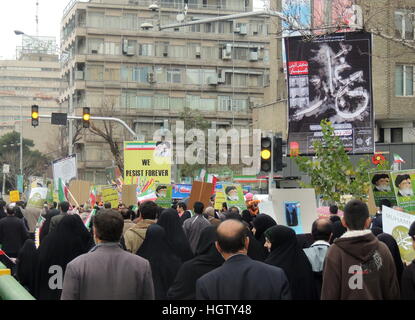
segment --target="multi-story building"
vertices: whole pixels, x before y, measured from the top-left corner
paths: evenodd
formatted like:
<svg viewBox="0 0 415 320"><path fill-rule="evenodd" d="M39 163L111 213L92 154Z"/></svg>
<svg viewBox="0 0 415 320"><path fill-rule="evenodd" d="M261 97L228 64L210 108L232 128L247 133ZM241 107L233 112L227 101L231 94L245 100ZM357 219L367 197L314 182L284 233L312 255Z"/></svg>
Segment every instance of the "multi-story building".
<svg viewBox="0 0 415 320"><path fill-rule="evenodd" d="M53 147L59 148L54 138L57 133L57 127L51 127L50 120L46 121L41 119L39 127L33 128L30 121L31 113L31 106L35 104L39 106L40 113L49 115L53 112L58 112L60 108L58 100L61 80L60 75L60 67L56 47L56 42L54 38L46 37L32 37L24 35L22 39L22 45L17 48L17 60L0 60L0 136L13 130L20 132L20 120L23 119L23 137L34 140L35 148L44 153L54 152Z"/></svg>
<svg viewBox="0 0 415 320"><path fill-rule="evenodd" d="M375 116L375 128L376 150L386 152L385 157L393 162L393 153L397 153L407 161L401 167L406 169L413 168L415 164L415 144L414 81L415 62L414 9L412 0L395 1L389 0L310 0L307 5L311 10L310 15L310 25L315 28L322 28L318 32L335 32L344 30L343 26L350 17L350 13L347 9L353 4L361 5L363 16L363 25L366 31L371 31L373 35L372 70L373 98L373 104ZM253 116L253 124L257 128L279 132L286 138L288 133L287 108L287 91L281 47L282 43L281 39L272 38L270 46L270 86L266 89L264 103L260 108L254 109ZM300 175L294 161L287 160L288 166L284 170L284 176L296 176ZM274 0L271 7L281 11L282 0Z"/></svg>
<svg viewBox="0 0 415 320"><path fill-rule="evenodd" d="M263 89L269 79L269 46L267 18L255 17L237 20L207 23L177 28L158 30L157 26L183 21L183 11L186 11L184 22L236 13L252 11L252 0L163 0L158 3L160 10L154 11L149 8L153 1L143 0L92 0L88 2L71 1L64 12L61 27L61 48L72 52L72 56L63 67L62 73L68 84L68 88L60 98L64 106L69 107L68 100L72 92L74 112L79 115L85 106L91 107L91 115L115 115L128 123L141 139L151 139L155 130L166 127L174 132L175 122L184 110L197 110L217 128L250 128L252 123L252 106L263 103ZM78 164L82 178L97 182L103 181L105 167L112 165L110 150L100 137L85 133L74 149L79 155ZM133 138L116 129L114 135L119 142ZM69 74L74 76L74 86L69 88ZM187 11L184 9L187 1Z"/></svg>

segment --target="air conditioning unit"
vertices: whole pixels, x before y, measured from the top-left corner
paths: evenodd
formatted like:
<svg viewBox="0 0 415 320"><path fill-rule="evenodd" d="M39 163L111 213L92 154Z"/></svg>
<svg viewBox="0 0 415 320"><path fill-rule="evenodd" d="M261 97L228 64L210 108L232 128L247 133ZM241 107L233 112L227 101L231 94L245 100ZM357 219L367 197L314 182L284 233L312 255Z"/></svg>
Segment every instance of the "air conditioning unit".
<svg viewBox="0 0 415 320"><path fill-rule="evenodd" d="M75 80L84 80L84 72L82 71L75 71Z"/></svg>
<svg viewBox="0 0 415 320"><path fill-rule="evenodd" d="M240 26L240 30L239 34L242 35L247 35L248 31L247 29L247 25L245 24L241 24Z"/></svg>
<svg viewBox="0 0 415 320"><path fill-rule="evenodd" d="M252 61L258 61L258 52L256 51L251 51L250 53L249 60Z"/></svg>
<svg viewBox="0 0 415 320"><path fill-rule="evenodd" d="M219 77L217 79L218 84L222 84L225 83L225 78Z"/></svg>
<svg viewBox="0 0 415 320"><path fill-rule="evenodd" d="M147 81L150 83L155 83L156 81L155 82L155 77L154 72L149 72L147 75Z"/></svg>
<svg viewBox="0 0 415 320"><path fill-rule="evenodd" d="M164 53L163 51L163 56L166 57L168 57L168 53L166 50Z"/></svg>
<svg viewBox="0 0 415 320"><path fill-rule="evenodd" d="M91 50L91 53L94 54L98 54L98 50Z"/></svg>
<svg viewBox="0 0 415 320"><path fill-rule="evenodd" d="M229 52L225 49L223 49L222 52L222 60L230 60L232 58L232 54L231 53L227 53Z"/></svg>
<svg viewBox="0 0 415 320"><path fill-rule="evenodd" d="M135 54L135 47L133 46L129 46L127 49L126 55L129 56L134 56Z"/></svg>
<svg viewBox="0 0 415 320"><path fill-rule="evenodd" d="M240 33L241 30L239 26L235 26L233 32L236 33Z"/></svg>
<svg viewBox="0 0 415 320"><path fill-rule="evenodd" d="M217 85L218 83L218 77L215 75L211 75L213 76L209 76L207 79L208 86L209 85Z"/></svg>
<svg viewBox="0 0 415 320"><path fill-rule="evenodd" d="M128 49L128 39L123 39L122 44L122 50L123 54L126 54Z"/></svg>
<svg viewBox="0 0 415 320"><path fill-rule="evenodd" d="M195 50L195 53L196 57L200 57L201 55L201 47L199 46L197 46Z"/></svg>

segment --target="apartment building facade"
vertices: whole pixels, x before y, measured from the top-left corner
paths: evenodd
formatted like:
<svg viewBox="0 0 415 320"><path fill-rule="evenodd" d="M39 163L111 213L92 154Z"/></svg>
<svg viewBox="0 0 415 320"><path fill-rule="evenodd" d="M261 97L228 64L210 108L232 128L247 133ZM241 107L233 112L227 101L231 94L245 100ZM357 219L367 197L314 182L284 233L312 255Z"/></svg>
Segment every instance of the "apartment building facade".
<svg viewBox="0 0 415 320"><path fill-rule="evenodd" d="M252 106L262 103L264 87L269 82L269 48L267 20L261 17L201 24L159 31L157 27L183 20L182 12L186 11L185 21L191 21L224 15L252 11L252 1L230 0L189 0L185 11L185 1L162 0L158 3L160 11L153 11L149 7L154 1L140 0L92 0L88 2L71 1L65 10L61 26L61 48L72 53L71 57L62 67L62 74L68 86L59 99L64 107L69 108L68 100L72 92L74 113L80 114L83 107L90 107L92 115L115 115L126 121L138 135L140 139L149 140L157 129L164 128L174 131L176 120L180 119L184 110L197 111L216 128L252 128ZM102 182L105 167L111 166L113 158L106 144L98 137L84 131L82 140L73 148L79 156L80 177L91 181ZM119 142L133 138L120 128L116 126L114 134ZM73 77L73 88L69 86L71 73ZM141 28L152 24L153 28Z"/></svg>
<svg viewBox="0 0 415 320"><path fill-rule="evenodd" d="M49 115L53 112L59 112L60 108L59 101L59 93L61 80L60 75L60 66L56 49L56 39L48 37L33 37L23 36L22 41L22 45L16 49L17 55L15 60L0 60L0 136L13 130L19 132L21 129L20 124L23 123L23 137L34 140L35 148L44 153L49 153L55 151L53 141L57 133L57 128L51 126L50 121L40 120L40 126L33 128L30 121L31 111L31 106L37 104L41 113ZM40 42L44 46L39 46Z"/></svg>

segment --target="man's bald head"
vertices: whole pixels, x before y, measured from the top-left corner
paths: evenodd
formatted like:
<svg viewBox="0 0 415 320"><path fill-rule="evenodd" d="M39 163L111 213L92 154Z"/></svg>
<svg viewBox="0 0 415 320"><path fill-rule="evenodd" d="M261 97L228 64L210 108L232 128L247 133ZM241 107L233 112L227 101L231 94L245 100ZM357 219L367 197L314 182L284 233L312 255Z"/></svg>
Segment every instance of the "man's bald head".
<svg viewBox="0 0 415 320"><path fill-rule="evenodd" d="M332 222L328 219L318 219L313 222L312 229L312 235L315 241L321 240L326 241L328 242L332 233Z"/></svg>
<svg viewBox="0 0 415 320"><path fill-rule="evenodd" d="M223 222L218 226L217 231L217 242L221 250L225 253L231 254L236 253L241 250L245 249L246 241L248 233L247 229L241 221L230 219Z"/></svg>

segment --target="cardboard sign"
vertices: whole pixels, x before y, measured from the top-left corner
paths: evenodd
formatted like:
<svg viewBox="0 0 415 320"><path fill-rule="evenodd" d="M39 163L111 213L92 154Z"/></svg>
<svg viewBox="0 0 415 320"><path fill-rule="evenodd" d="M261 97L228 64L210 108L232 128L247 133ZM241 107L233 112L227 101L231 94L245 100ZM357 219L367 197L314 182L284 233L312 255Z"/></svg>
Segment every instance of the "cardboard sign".
<svg viewBox="0 0 415 320"><path fill-rule="evenodd" d="M14 191L10 191L10 202L16 202L20 201L20 195L18 190L12 190Z"/></svg>
<svg viewBox="0 0 415 320"><path fill-rule="evenodd" d="M108 202L111 203L111 207L113 208L117 208L119 203L118 195L118 191L111 186L112 187L103 188L102 191L102 196L104 204Z"/></svg>
<svg viewBox="0 0 415 320"><path fill-rule="evenodd" d="M415 257L415 252L412 246L412 238L408 234L409 229L411 225L415 220L415 215L410 214L396 210L383 206L382 209L382 215L383 231L393 236L397 243L400 251L401 257L405 262L410 263Z"/></svg>
<svg viewBox="0 0 415 320"><path fill-rule="evenodd" d="M127 207L133 205L137 205L137 195L136 193L137 185L123 185L122 190L122 203L126 205Z"/></svg>
<svg viewBox="0 0 415 320"><path fill-rule="evenodd" d="M213 184L211 183L202 182L198 181L195 181L192 185L192 189L190 197L187 208L193 210L193 206L195 202L199 201L203 203L205 207L205 208L209 206L210 206L210 198L212 194L212 192Z"/></svg>
<svg viewBox="0 0 415 320"><path fill-rule="evenodd" d="M89 199L89 192L91 184L89 181L75 180L74 180L70 182L69 189L70 192L78 203L79 205L87 203ZM68 194L69 200L70 201L73 205L72 200L70 194L69 196Z"/></svg>

